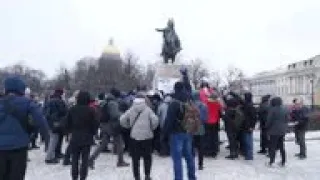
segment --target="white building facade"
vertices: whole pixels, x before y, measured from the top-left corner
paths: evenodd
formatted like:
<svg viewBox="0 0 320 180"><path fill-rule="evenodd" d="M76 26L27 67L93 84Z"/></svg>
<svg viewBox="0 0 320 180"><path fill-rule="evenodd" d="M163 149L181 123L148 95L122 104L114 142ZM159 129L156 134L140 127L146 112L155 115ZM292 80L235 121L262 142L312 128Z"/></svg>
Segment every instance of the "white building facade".
<svg viewBox="0 0 320 180"><path fill-rule="evenodd" d="M303 99L306 105L320 105L319 87L320 67L320 54L310 59L301 61L294 63L290 64L286 67L280 68L273 71L266 72L260 73L248 79L249 90L253 93L255 102L258 103L260 102L262 96L269 94L275 96L279 96L283 98L285 104L291 104L294 98L298 98Z"/></svg>

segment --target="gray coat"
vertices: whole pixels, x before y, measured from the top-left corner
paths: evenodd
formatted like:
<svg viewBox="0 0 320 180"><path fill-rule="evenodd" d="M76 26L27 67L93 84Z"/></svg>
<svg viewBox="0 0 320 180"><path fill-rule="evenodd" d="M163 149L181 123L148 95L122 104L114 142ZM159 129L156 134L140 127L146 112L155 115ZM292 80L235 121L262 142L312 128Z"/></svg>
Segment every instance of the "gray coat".
<svg viewBox="0 0 320 180"><path fill-rule="evenodd" d="M164 126L167 113L167 111L169 106L169 102L170 104L171 99L170 97L166 97L164 101L165 102L162 102L157 111L157 114L159 118L160 124L160 128L164 128L162 127Z"/></svg>
<svg viewBox="0 0 320 180"><path fill-rule="evenodd" d="M127 128L131 128L131 132L130 135L132 139L139 140L145 140L152 139L154 136L153 132L157 127L159 125L159 121L157 116L156 115L146 103L145 99L143 98L136 98L133 103L132 107L127 111L120 117L120 123L122 127Z"/></svg>
<svg viewBox="0 0 320 180"><path fill-rule="evenodd" d="M279 135L281 136L286 134L288 126L288 115L289 115L286 109L282 106L274 106L269 109L266 125L266 127L268 135Z"/></svg>

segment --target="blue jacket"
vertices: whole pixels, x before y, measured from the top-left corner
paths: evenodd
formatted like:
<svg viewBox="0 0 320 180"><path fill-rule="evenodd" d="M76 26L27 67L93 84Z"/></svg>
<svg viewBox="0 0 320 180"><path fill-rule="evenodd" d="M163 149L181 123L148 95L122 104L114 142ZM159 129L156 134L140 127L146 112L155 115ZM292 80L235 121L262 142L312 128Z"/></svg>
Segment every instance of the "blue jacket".
<svg viewBox="0 0 320 180"><path fill-rule="evenodd" d="M36 126L40 127L40 131L43 136L47 139L48 125L42 113L41 108L35 103L29 99L23 96L26 86L22 80L16 77L10 77L5 80L5 86L6 94L13 94L10 103L12 103L18 112L20 112L20 116L24 117L31 116ZM29 135L21 125L17 119L11 115L5 115L4 106L3 101L0 101L0 150L13 150L28 147L29 141ZM28 120L28 117L23 120Z"/></svg>

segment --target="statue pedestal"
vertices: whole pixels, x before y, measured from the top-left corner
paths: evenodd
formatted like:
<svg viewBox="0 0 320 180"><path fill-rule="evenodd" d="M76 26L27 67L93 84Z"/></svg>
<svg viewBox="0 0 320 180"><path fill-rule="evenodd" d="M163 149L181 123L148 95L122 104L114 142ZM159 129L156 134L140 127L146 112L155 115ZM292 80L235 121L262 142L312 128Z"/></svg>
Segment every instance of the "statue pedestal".
<svg viewBox="0 0 320 180"><path fill-rule="evenodd" d="M184 67L188 68L190 73L190 67L180 64L170 64L156 63L155 66L155 75L153 85L153 89L156 90L160 90L167 94L170 93L174 92L173 91L174 84L182 78L180 71L181 68Z"/></svg>

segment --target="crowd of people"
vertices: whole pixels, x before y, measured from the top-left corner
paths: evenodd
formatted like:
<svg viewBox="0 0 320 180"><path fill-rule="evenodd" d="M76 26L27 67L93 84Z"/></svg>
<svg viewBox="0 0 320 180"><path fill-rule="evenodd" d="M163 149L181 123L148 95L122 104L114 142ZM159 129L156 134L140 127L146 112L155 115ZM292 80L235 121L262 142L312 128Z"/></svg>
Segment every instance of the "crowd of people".
<svg viewBox="0 0 320 180"><path fill-rule="evenodd" d="M281 156L280 166L284 167L287 161L284 141L289 125L294 127L297 143L300 147L300 151L296 156L301 159L306 158L305 134L308 124L308 110L303 104L301 100L295 99L291 108L284 107L281 97L273 97L269 95L263 96L258 107L253 103L251 92L246 92L241 95L233 92L222 92L215 88L210 87L209 82L203 81L197 90L192 89L186 68L181 70L182 80L175 83L173 93L169 94L159 92L149 95L145 87L140 87L128 93L124 93L113 87L109 93L100 93L96 99L87 91L81 90L74 94L74 99L71 104L64 99L64 90L57 88L52 95L41 104L37 100L32 94L25 83L18 77L9 77L4 81L5 92L0 99L0 179L7 180L24 180L28 159L28 150L41 148L37 145L43 141L46 156L44 161L48 165L58 164L61 159L64 166L71 165L71 180L83 180L87 179L89 169L94 169L96 160L102 152L114 153L118 157L116 165L118 168L132 166L134 180L140 180L140 159L143 158L144 172L144 180L151 180L152 160L153 153L162 157L171 156L172 160L175 180L183 180L182 158L186 160L188 180L196 180L196 169L204 170L204 157L215 158L219 155L221 142L219 134L223 123L228 142L227 148L231 152L225 159L236 160L242 157L248 161L254 160L253 133L258 123L260 128L260 145L261 149L258 153L270 157L267 166L274 166L276 150L280 150ZM125 158L125 152L131 156L131 164ZM198 165L196 168L195 157L198 157ZM68 140L64 147L64 139Z"/></svg>

